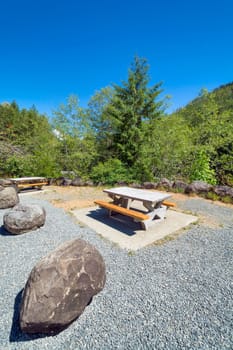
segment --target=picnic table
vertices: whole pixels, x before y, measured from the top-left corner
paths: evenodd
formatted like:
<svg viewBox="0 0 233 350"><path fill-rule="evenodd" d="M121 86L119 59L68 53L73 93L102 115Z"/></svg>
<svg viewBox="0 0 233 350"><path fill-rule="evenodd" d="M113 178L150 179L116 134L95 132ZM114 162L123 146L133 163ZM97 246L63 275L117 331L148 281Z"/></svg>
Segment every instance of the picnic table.
<svg viewBox="0 0 233 350"><path fill-rule="evenodd" d="M112 203L101 201L95 201L96 204L109 210L109 214L111 217L112 212L117 212L123 215L130 216L136 221L140 221L144 229L146 229L154 223L164 219L166 214L167 208L170 206L174 206L174 204L166 201L165 200L172 196L170 194L157 191L144 190L127 187L116 187L118 188L104 189L104 190L113 201ZM133 201L139 201L143 206L143 211L131 208Z"/></svg>
<svg viewBox="0 0 233 350"><path fill-rule="evenodd" d="M48 184L48 180L44 177L23 177L19 178L10 178L10 179L15 186L17 190L18 191L28 188L34 188L41 189L43 185L47 185Z"/></svg>

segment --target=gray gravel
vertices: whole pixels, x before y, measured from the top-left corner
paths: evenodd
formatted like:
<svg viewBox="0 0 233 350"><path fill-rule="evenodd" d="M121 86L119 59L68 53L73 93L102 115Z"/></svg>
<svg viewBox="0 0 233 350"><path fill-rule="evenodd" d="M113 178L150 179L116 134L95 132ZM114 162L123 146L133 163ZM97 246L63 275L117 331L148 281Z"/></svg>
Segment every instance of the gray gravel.
<svg viewBox="0 0 233 350"><path fill-rule="evenodd" d="M194 225L184 232L176 239L163 244L142 249L135 253L124 251L97 236L93 230L80 227L63 210L54 208L47 202L22 195L21 202L41 204L46 209L47 217L45 226L36 231L17 236L7 235L1 227L0 236L0 284L1 288L0 301L0 349L55 350L98 349L203 349L233 349L232 294L233 280L232 276L233 226L233 210L204 200L190 199L179 204L185 210L217 219L218 223L215 227L205 226L201 224ZM63 242L80 237L95 245L105 259L107 270L107 281L104 290L96 296L80 317L66 330L55 336L47 337L31 336L21 333L18 326L18 315L21 293L31 270L38 260ZM0 210L0 219L2 223L2 217L7 210Z"/></svg>

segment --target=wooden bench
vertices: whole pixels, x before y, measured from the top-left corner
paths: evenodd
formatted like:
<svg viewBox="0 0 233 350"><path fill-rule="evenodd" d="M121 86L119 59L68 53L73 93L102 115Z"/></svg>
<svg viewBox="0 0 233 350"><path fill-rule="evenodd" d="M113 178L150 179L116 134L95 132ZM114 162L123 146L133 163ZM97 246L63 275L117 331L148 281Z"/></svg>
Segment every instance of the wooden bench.
<svg viewBox="0 0 233 350"><path fill-rule="evenodd" d="M131 217L137 220L141 221L149 219L149 216L143 213L139 212L135 210L129 209L122 207L121 207L110 202L106 202L101 200L97 200L93 202L101 207L108 209L109 211L110 217L112 211L124 215Z"/></svg>
<svg viewBox="0 0 233 350"><path fill-rule="evenodd" d="M168 207L174 207L177 205L175 203L167 201L163 201L162 204Z"/></svg>
<svg viewBox="0 0 233 350"><path fill-rule="evenodd" d="M47 182L39 182L37 183L27 183L17 184L17 188L20 189L28 188L33 187L37 187L41 188L43 185L47 185L49 183Z"/></svg>

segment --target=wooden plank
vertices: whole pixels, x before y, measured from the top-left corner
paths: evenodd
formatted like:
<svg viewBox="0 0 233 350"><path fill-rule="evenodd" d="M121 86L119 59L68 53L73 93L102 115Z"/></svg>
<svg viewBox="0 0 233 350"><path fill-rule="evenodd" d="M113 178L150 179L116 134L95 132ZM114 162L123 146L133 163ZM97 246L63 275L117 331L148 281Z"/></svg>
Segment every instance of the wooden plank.
<svg viewBox="0 0 233 350"><path fill-rule="evenodd" d="M177 205L175 203L167 201L163 201L162 204L169 207L174 207Z"/></svg>
<svg viewBox="0 0 233 350"><path fill-rule="evenodd" d="M99 200L97 200L93 202L101 207L108 209L110 211L112 211L120 213L120 214L128 216L142 221L145 220L149 219L149 216L143 213L130 209L129 209L115 205L111 203Z"/></svg>
<svg viewBox="0 0 233 350"><path fill-rule="evenodd" d="M17 187L21 189L24 188L37 186L40 187L44 185L46 185L49 183L47 182L41 182L37 183L27 183L17 184Z"/></svg>

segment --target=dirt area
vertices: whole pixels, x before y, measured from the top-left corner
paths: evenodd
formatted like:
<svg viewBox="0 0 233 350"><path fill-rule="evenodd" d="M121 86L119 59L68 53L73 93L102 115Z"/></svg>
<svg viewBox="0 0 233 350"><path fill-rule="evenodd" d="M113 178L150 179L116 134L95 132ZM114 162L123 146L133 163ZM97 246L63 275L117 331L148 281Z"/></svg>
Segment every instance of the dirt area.
<svg viewBox="0 0 233 350"><path fill-rule="evenodd" d="M107 194L104 193L102 187L84 187L64 186L66 187L58 186L50 186L44 187L41 192L37 193L37 197L47 200L56 207L61 208L68 211L81 208L90 207L94 205L94 200L98 199L107 200L108 198Z"/></svg>
<svg viewBox="0 0 233 350"><path fill-rule="evenodd" d="M108 201L109 199L106 193L103 192L104 187L86 187L64 186L66 187L58 186L44 186L42 191L35 192L36 196L42 199L47 200L53 205L58 208L62 208L67 211L89 207L94 206L94 200L99 199ZM190 196L178 193L171 193L171 201L172 201L178 204L177 209L174 210L179 210L179 203L184 201L190 198L194 199L198 199L199 197L194 195ZM220 226L216 217L216 221L211 217L202 214L199 218L199 222L206 226L213 227L217 227ZM233 205L229 204L225 204L221 202L213 202L216 204L225 206L233 208ZM209 203L213 201L208 200Z"/></svg>
<svg viewBox="0 0 233 350"><path fill-rule="evenodd" d="M56 207L63 208L66 210L69 210L81 208L93 206L93 203L95 199L110 200L106 193L103 192L104 187L90 187L60 186L44 186L42 191L36 193L37 197L47 200L51 203ZM189 196L183 194L171 192L171 201L174 201L175 203L184 201L189 198L196 199L201 198L193 194ZM207 202L212 202L218 205L229 207L233 208L233 204L226 204L222 202L218 201L214 202L210 200Z"/></svg>

